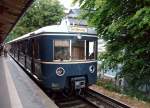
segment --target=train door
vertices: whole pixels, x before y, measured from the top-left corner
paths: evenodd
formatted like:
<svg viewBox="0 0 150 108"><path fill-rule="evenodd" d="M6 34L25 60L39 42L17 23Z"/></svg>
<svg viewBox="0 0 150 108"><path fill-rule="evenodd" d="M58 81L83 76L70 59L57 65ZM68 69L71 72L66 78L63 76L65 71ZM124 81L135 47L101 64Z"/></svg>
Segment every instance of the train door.
<svg viewBox="0 0 150 108"><path fill-rule="evenodd" d="M35 64L34 66L35 60L34 61L35 57L35 39L32 39L31 42L31 46L32 50L31 54L32 52L31 57L31 65L32 73L35 74Z"/></svg>
<svg viewBox="0 0 150 108"><path fill-rule="evenodd" d="M21 43L17 42L17 47L18 45L17 50L17 59L19 62L20 56L20 44Z"/></svg>
<svg viewBox="0 0 150 108"><path fill-rule="evenodd" d="M25 64L24 66L26 69L27 65L27 51L28 47L27 46L27 40L25 40L24 45L24 58L25 56L24 64Z"/></svg>
<svg viewBox="0 0 150 108"><path fill-rule="evenodd" d="M17 52L17 43L15 41L14 46L14 58L16 58Z"/></svg>
<svg viewBox="0 0 150 108"><path fill-rule="evenodd" d="M39 42L37 38L36 39L32 39L32 70L33 74L35 74L40 80L41 78L41 65L40 60L39 47Z"/></svg>
<svg viewBox="0 0 150 108"><path fill-rule="evenodd" d="M31 71L31 64L32 58L31 60L32 56L32 52L31 54L32 50L32 46L30 38L28 41L27 39L27 46L26 44L27 48L26 59L26 67L28 71Z"/></svg>
<svg viewBox="0 0 150 108"><path fill-rule="evenodd" d="M24 67L25 65L25 41L21 41L20 44L20 50L19 54L20 58L19 56L19 61Z"/></svg>

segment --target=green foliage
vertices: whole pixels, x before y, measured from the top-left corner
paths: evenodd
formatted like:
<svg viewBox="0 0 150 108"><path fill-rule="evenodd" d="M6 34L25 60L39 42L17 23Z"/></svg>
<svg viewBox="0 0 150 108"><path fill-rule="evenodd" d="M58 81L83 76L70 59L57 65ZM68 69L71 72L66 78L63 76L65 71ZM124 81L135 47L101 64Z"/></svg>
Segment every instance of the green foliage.
<svg viewBox="0 0 150 108"><path fill-rule="evenodd" d="M145 101L150 102L150 97L148 97L145 93L140 91L136 89L129 88L125 88L123 92L120 87L115 85L112 81L108 80L100 79L102 80L98 80L96 85L100 86L110 91L111 91L124 94L129 96L133 98L139 98L137 99Z"/></svg>
<svg viewBox="0 0 150 108"><path fill-rule="evenodd" d="M102 80L98 80L96 85L101 86L110 91L113 91L119 93L121 92L120 88L114 84L113 83L112 81Z"/></svg>
<svg viewBox="0 0 150 108"><path fill-rule="evenodd" d="M7 39L7 40L11 40L12 39L20 36L27 33L35 30L44 26L46 26L56 24L59 22L60 22L64 15L64 7L62 5L61 6L57 0L36 0L36 1L31 7L25 14L21 19L13 30L10 34L10 35Z"/></svg>
<svg viewBox="0 0 150 108"><path fill-rule="evenodd" d="M144 93L140 91L127 89L124 91L124 94L134 98L136 97L137 99L145 101L150 102L150 97L148 96Z"/></svg>
<svg viewBox="0 0 150 108"><path fill-rule="evenodd" d="M99 36L105 40L107 42L106 47L106 52L104 53L100 56L101 58L107 66L113 67L117 66L118 63L122 63L123 67L121 74L127 81L130 87L137 89L142 86L144 85L148 87L149 86L150 88L150 40L150 7L149 9L150 4L150 0L74 0L76 1L80 1L81 7L84 9L88 10L88 11L87 15L83 15L85 16L89 19L89 23L96 27ZM149 89L146 90L146 91L150 93Z"/></svg>

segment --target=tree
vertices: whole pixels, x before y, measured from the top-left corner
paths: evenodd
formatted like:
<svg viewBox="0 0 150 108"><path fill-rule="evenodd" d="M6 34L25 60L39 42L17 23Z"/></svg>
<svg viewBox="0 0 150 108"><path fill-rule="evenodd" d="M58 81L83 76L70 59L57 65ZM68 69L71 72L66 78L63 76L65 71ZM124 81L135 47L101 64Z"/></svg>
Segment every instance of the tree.
<svg viewBox="0 0 150 108"><path fill-rule="evenodd" d="M33 31L44 26L46 26L56 24L59 22L60 22L64 15L64 7L62 5L61 6L57 0L36 0L36 1L20 20L16 26L10 34L10 36L6 39L9 40L10 40L25 34L29 32Z"/></svg>
<svg viewBox="0 0 150 108"><path fill-rule="evenodd" d="M111 67L115 67L120 62L123 66L121 74L127 81L129 85L132 89L137 89L143 85L149 86L150 87L150 37L150 0L74 0L80 2L80 6L84 9L88 10L88 11L87 15L83 15L85 16L89 19L89 23L95 26L97 30L99 36L104 39L107 43L106 46L106 51L104 55L103 53L102 59L104 59L104 63Z"/></svg>

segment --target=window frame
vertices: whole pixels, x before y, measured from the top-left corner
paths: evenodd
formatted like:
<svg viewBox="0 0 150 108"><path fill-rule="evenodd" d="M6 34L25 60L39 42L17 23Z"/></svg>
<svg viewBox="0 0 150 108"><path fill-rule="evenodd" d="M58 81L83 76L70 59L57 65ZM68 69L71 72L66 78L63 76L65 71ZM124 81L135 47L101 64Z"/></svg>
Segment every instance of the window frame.
<svg viewBox="0 0 150 108"><path fill-rule="evenodd" d="M70 48L71 42L70 44L70 39L56 39L54 40L53 41L53 61L55 62L60 61L62 60L56 60L55 57L55 41L59 40L60 41L68 41L69 43L69 57L70 55ZM68 60L63 59L65 60L62 61L70 61L70 57L71 58L70 56Z"/></svg>
<svg viewBox="0 0 150 108"><path fill-rule="evenodd" d="M54 62L58 62L59 61L60 63L61 60L55 60L55 41L57 40L61 41L59 40L63 41L67 41L66 40L69 42L69 56L70 56L68 60L62 60L64 62L71 61L69 62L80 61L78 62L83 61L87 61L85 60L91 61L95 61L96 59L96 54L95 54L97 51L96 50L98 49L94 48L94 51L94 59L91 59L87 58L86 54L87 56L87 42L94 42L94 44L93 48L96 44L97 46L97 44L96 40L90 40L92 41L87 40L83 40L84 42L84 59L74 60L72 58L72 39L55 39L54 41L53 39L53 60Z"/></svg>
<svg viewBox="0 0 150 108"><path fill-rule="evenodd" d="M89 42L93 42L93 46L94 44L93 49L94 55L93 59L92 57L91 59L88 51L88 57L86 57L86 60L92 61L97 59L96 55L97 57L97 47L95 45L97 45L97 41L94 40L90 41L92 40L88 41L87 42L91 43ZM88 45L90 45L89 43ZM87 48L86 47L86 49L87 49Z"/></svg>
<svg viewBox="0 0 150 108"><path fill-rule="evenodd" d="M83 41L84 43L84 49L83 54L84 52L83 59L72 59L72 54L71 57L72 61L85 61L86 60L85 57L86 59L85 50L86 52L85 40L76 40L79 41ZM71 40L71 48L73 48L73 45ZM71 50L71 52L72 52L72 51Z"/></svg>

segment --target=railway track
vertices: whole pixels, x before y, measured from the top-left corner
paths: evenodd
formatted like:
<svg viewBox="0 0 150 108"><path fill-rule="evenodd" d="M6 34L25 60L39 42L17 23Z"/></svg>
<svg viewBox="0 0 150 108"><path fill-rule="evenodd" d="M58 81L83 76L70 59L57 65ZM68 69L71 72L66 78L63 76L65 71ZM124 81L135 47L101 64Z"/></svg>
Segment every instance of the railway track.
<svg viewBox="0 0 150 108"><path fill-rule="evenodd" d="M88 89L85 94L84 97L86 100L92 103L99 108L129 108L131 107L123 103L113 99L109 97L102 94L98 93L97 92L90 89Z"/></svg>
<svg viewBox="0 0 150 108"><path fill-rule="evenodd" d="M85 93L84 95L65 97L61 96L54 99L56 104L61 108L130 108L129 106L115 100L102 94L100 94L90 89L88 89Z"/></svg>
<svg viewBox="0 0 150 108"><path fill-rule="evenodd" d="M70 96L72 97L68 97L61 99L63 98L57 99L55 99L55 103L60 107L58 108L99 108L93 104L92 103L88 101L83 98L82 98L79 96Z"/></svg>

